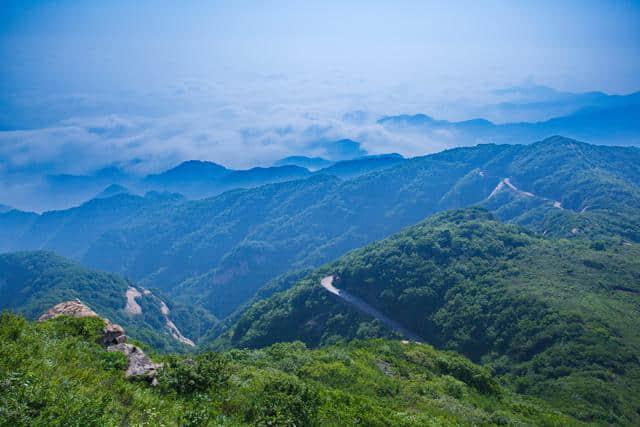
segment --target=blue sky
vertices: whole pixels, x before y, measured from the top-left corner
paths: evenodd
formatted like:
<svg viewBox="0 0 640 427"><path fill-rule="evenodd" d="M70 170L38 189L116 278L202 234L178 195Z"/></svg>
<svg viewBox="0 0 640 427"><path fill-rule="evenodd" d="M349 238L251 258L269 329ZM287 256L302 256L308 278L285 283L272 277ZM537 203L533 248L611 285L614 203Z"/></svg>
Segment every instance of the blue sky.
<svg viewBox="0 0 640 427"><path fill-rule="evenodd" d="M449 4L439 1L246 1L242 2L190 1L59 0L55 1L3 0L0 23L0 160L15 167L34 164L46 171L80 173L113 162L136 158L148 169L158 169L188 158L203 158L238 167L267 163L289 154L310 154L308 141L343 137L360 138L370 152L398 151L412 156L448 147L441 142L391 137L375 127L357 128L341 119L346 112L361 111L371 120L385 114L426 113L439 118L462 119L473 116L473 106L494 102L490 90L531 82L573 92L598 90L610 93L625 93L640 90L640 1L462 1Z"/></svg>

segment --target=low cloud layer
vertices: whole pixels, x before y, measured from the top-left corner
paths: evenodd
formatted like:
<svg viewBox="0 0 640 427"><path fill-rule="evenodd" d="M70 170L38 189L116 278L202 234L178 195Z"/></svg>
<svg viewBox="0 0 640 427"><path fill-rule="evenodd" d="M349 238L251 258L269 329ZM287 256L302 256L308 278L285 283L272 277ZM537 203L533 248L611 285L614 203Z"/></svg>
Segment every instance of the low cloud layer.
<svg viewBox="0 0 640 427"><path fill-rule="evenodd" d="M393 133L376 123L376 117L355 121L349 118L330 118L282 111L265 118L246 111L225 109L224 111L201 114L190 114L150 118L114 115L65 120L56 126L33 130L0 132L0 171L5 173L30 172L83 174L110 165L119 165L135 173L146 173L165 169L187 159L200 159L214 161L233 168L246 168L258 165L268 165L280 158L293 155L327 156L321 142L349 138L360 142L369 153L397 152L409 157L441 150L454 144L449 134L432 140L416 134Z"/></svg>

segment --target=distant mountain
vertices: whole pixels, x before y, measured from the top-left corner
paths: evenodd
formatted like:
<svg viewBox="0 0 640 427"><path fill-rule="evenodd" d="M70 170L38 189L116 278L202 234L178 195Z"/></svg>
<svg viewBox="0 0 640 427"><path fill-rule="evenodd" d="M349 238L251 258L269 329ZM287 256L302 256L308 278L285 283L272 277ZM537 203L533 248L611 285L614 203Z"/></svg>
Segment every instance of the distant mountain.
<svg viewBox="0 0 640 427"><path fill-rule="evenodd" d="M595 146L563 138L551 138L533 145L485 145L451 150L429 156L407 160L387 168L346 180L320 175L307 179L230 192L209 199L173 205L139 216L125 227L115 228L94 240L82 258L87 263L140 280L148 280L179 298L195 298L219 317L225 317L251 297L262 284L286 271L320 265L350 250L386 236L441 210L480 204L494 211L501 219L524 225L546 235L580 238L617 235L632 241L640 241L640 149Z"/></svg>
<svg viewBox="0 0 640 427"><path fill-rule="evenodd" d="M45 208L56 209L77 205L93 197L111 184L128 185L137 179L116 167L107 167L85 175L60 174L48 175L41 180L36 177L31 177L38 189L38 204Z"/></svg>
<svg viewBox="0 0 640 427"><path fill-rule="evenodd" d="M174 168L162 173L145 177L143 181L143 188L158 190L179 192L191 198L200 198L209 197L231 189L240 188L249 188L275 182L279 182L307 177L311 174L307 169L291 165L266 168L258 167L246 170L232 170L212 162L208 162L191 160L183 163Z"/></svg>
<svg viewBox="0 0 640 427"><path fill-rule="evenodd" d="M222 189L243 188L248 188L271 183L282 182L290 180L294 180L308 177L312 174L305 168L292 165L270 167L266 168L258 167L246 170L237 170L232 172L223 179L219 184Z"/></svg>
<svg viewBox="0 0 640 427"><path fill-rule="evenodd" d="M0 301L0 311L9 310L20 313L31 319L36 319L44 312L58 303L77 298L89 306L100 315L124 326L129 334L161 349L175 349L180 347L181 333L196 339L215 324L216 319L201 309L178 305L170 301L113 274L87 269L50 252L20 252L0 255L0 293L4 296ZM174 327L169 326L169 322L173 323Z"/></svg>
<svg viewBox="0 0 640 427"><path fill-rule="evenodd" d="M173 168L161 173L148 175L144 178L144 182L151 185L155 185L163 187L172 187L177 188L181 186L190 186L195 184L202 185L207 183L211 184L231 172L228 169L216 163L205 161L191 160L184 162Z"/></svg>
<svg viewBox="0 0 640 427"><path fill-rule="evenodd" d="M77 259L81 257L90 245L106 231L115 228L124 227L145 212L149 213L164 206L182 202L183 196L176 194L149 192L144 197L127 194L120 194L110 197L93 199L77 207L65 210L47 212L39 214L14 210L0 215L0 236L6 237L0 241L0 251L47 249Z"/></svg>
<svg viewBox="0 0 640 427"><path fill-rule="evenodd" d="M468 209L441 213L386 239L355 251L308 275L289 290L255 303L240 316L219 344L253 348L284 341L300 341L312 346L374 336L398 336L387 325L399 324L401 338L418 339L444 349L454 350L492 367L505 383L522 393L533 394L583 420L600 424L637 425L640 421L634 398L640 394L640 329L628 326L637 318L637 307L640 301L640 246L615 239L597 242L545 239L523 228L501 223L483 209Z"/></svg>
<svg viewBox="0 0 640 427"><path fill-rule="evenodd" d="M332 165L334 162L328 160L320 157L292 156L277 160L273 166L283 166L292 165L302 167L307 169L313 171L327 167Z"/></svg>
<svg viewBox="0 0 640 427"><path fill-rule="evenodd" d="M0 205L0 213L8 212L9 211L13 209L9 206L1 204Z"/></svg>
<svg viewBox="0 0 640 427"><path fill-rule="evenodd" d="M106 188L101 192L94 197L97 198L105 198L110 197L121 194L129 194L129 190L125 187L117 184L112 184Z"/></svg>
<svg viewBox="0 0 640 427"><path fill-rule="evenodd" d="M343 178L349 178L358 176L373 171L383 169L402 162L405 160L402 156L396 153L390 154L366 156L350 160L339 161L332 165L318 171L318 173L324 173L334 175Z"/></svg>
<svg viewBox="0 0 640 427"><path fill-rule="evenodd" d="M640 145L640 103L638 104L609 108L586 108L566 116L559 117L540 122L531 122L496 124L484 119L478 119L455 122L435 119L424 114L391 116L382 118L377 122L395 132L409 132L438 140L450 141L456 144L474 145L480 143L506 143L516 141L526 141L539 140L549 135L560 134L573 138L606 145Z"/></svg>
<svg viewBox="0 0 640 427"><path fill-rule="evenodd" d="M349 139L341 139L343 140L334 141L320 144L324 150L328 159L333 161L342 160L348 160L364 156L368 154L365 150L361 148L360 143Z"/></svg>
<svg viewBox="0 0 640 427"><path fill-rule="evenodd" d="M474 113L479 116L503 122L542 121L557 117L567 116L586 109L606 109L626 107L640 104L640 91L626 95L611 95L600 92L572 93L560 92L551 90L545 94L542 89L539 94L532 95L529 91L520 92L522 100L517 99L485 106L475 109ZM512 92L508 95L512 95L518 92Z"/></svg>

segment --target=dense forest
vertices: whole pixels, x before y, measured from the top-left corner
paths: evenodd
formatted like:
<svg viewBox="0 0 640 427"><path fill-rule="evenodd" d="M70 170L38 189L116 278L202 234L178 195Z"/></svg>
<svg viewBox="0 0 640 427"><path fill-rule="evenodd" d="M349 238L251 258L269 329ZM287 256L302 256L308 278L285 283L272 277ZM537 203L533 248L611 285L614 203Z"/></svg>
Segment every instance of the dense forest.
<svg viewBox="0 0 640 427"><path fill-rule="evenodd" d="M387 236L442 210L477 205L485 206L505 221L516 223L549 236L579 238L617 235L632 241L640 241L640 149L633 147L601 147L555 136L532 145L500 145L488 144L456 149L388 164L385 168L351 178L342 178L326 173L315 174L309 178L248 189L236 189L208 199L187 201L177 195L154 193L143 197L124 194L93 200L76 208L37 215L12 211L0 215L0 235L4 237L4 250L49 249L87 264L121 274L149 286L160 288L175 299L201 305L223 319L249 300L264 283L288 271L318 266L351 250Z"/></svg>
<svg viewBox="0 0 640 427"><path fill-rule="evenodd" d="M313 173L307 178L231 191L203 200L188 200L180 194L151 192L139 197L117 187L75 208L38 214L9 210L0 213L1 250L23 250L0 254L0 308L26 317L3 314L4 354L16 354L2 363L4 417L11 424L46 424L45 416L61 417L60 408L68 406L84 424L155 423L162 418L169 424L364 425L518 424L553 425L634 425L640 422L640 333L636 325L640 304L640 156L638 148L601 147L557 137L529 145L485 145L455 149L414 159L384 156L334 163L339 174ZM93 345L90 321L61 320L44 324L29 323L57 303L78 298L98 314L124 326L131 337L163 364L157 388L123 379L123 361ZM54 375L49 371L63 359L47 360L45 347L71 363L66 371ZM338 294L329 292L320 282L329 276ZM350 295L371 309L363 311L343 295ZM35 396L46 388L54 391L38 400ZM405 343L406 331L418 339Z"/></svg>
<svg viewBox="0 0 640 427"><path fill-rule="evenodd" d="M361 298L439 348L454 350L490 367L514 390L538 396L582 420L609 423L633 424L639 422L640 370L640 330L632 326L640 308L640 248L618 237L593 241L543 238L521 227L501 223L485 210L475 208L438 214L389 238L355 251L311 273L290 289L255 303L241 314L228 332L218 339L217 346L260 348L276 342L300 340L313 347L378 336L394 336L393 332L329 293L319 285L321 278L331 274L336 278L335 286Z"/></svg>
<svg viewBox="0 0 640 427"><path fill-rule="evenodd" d="M139 313L128 313L125 309L127 302L126 292L129 288L137 286L132 282L114 274L85 268L76 263L49 252L35 251L14 253L0 254L0 310L10 310L23 315L29 319L36 319L48 309L61 302L76 299L80 299L100 315L126 327L130 335L162 350L186 351L185 347L174 339L166 329L166 319L160 307L164 302L170 310L171 319L184 334L196 341L216 324L217 320L204 309L175 303L157 291L142 292L134 299L140 308Z"/></svg>

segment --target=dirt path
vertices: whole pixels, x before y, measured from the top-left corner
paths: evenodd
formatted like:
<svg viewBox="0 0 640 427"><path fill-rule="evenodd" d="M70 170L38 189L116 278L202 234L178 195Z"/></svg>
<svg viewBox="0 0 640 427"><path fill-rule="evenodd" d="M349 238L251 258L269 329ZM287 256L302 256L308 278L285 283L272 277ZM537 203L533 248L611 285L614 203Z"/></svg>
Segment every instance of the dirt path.
<svg viewBox="0 0 640 427"><path fill-rule="evenodd" d="M552 203L553 207L560 209L564 209L561 202L546 198L547 197L541 197L529 192L521 190L512 183L511 184L510 178L503 178L494 189L486 199L490 199L500 192L503 188L507 187L513 191L523 196L528 197L538 197L541 199L548 201Z"/></svg>
<svg viewBox="0 0 640 427"><path fill-rule="evenodd" d="M127 300L125 308L126 312L132 315L138 315L142 313L141 306L137 303L136 299L142 295L137 289L133 287L129 287L126 292L126 300Z"/></svg>
<svg viewBox="0 0 640 427"><path fill-rule="evenodd" d="M419 342L423 342L423 339L404 327L399 323L385 315L361 299L333 286L334 276L327 276L321 280L321 284L324 289L340 298L360 311L380 321L388 327L411 341Z"/></svg>

